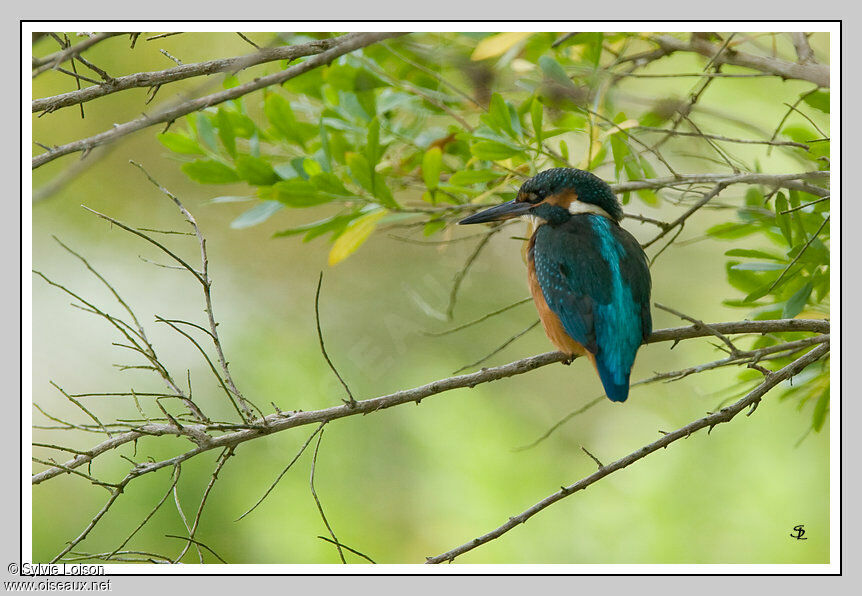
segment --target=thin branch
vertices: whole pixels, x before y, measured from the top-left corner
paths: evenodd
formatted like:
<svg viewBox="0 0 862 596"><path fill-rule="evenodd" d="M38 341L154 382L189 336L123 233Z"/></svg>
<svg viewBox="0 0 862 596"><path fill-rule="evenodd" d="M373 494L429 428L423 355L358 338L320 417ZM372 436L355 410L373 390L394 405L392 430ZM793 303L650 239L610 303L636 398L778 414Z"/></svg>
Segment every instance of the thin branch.
<svg viewBox="0 0 862 596"><path fill-rule="evenodd" d="M506 340L506 341L491 352L478 360L470 364L468 364L454 371L453 374L458 374L458 373L468 369L473 368L483 363L504 349L538 325L540 321L538 319L527 327Z"/></svg>
<svg viewBox="0 0 862 596"><path fill-rule="evenodd" d="M194 538L201 518L202 513L208 497L218 478L218 475L222 469L234 452L234 447L226 447L219 456L210 480L203 494L189 534L189 538ZM190 547L191 542L188 542L181 553L171 562L177 563L181 560Z"/></svg>
<svg viewBox="0 0 862 596"><path fill-rule="evenodd" d="M349 387L333 364L326 351L320 324L319 307L319 300L322 283L323 272L321 271L319 277L318 283L315 295L315 313L316 325L320 348L325 360L332 371L341 383L348 395L348 400L341 400L345 403L351 406L355 405L356 401Z"/></svg>
<svg viewBox="0 0 862 596"><path fill-rule="evenodd" d="M779 213L783 215L799 210L803 209L807 207L830 199L831 197L827 195L816 200L805 203L799 205L780 212Z"/></svg>
<svg viewBox="0 0 862 596"><path fill-rule="evenodd" d="M718 195L727 185L723 183L717 183L712 190L699 200L669 225L661 230L656 236L642 245L643 249L649 247L663 237L669 232L678 226L683 226L686 220L697 211Z"/></svg>
<svg viewBox="0 0 862 596"><path fill-rule="evenodd" d="M32 169L37 168L64 155L90 150L95 147L110 143L129 134L160 123L170 123L185 115L237 98L257 90L282 83L320 66L330 63L338 57L381 40L403 35L402 33L384 32L386 33L362 33L343 41L332 48L314 56L305 61L273 74L260 77L238 86L161 109L149 115L145 114L134 120L122 124L118 124L108 130L93 136L56 147L32 158Z"/></svg>
<svg viewBox="0 0 862 596"><path fill-rule="evenodd" d="M367 560L373 564L377 563L368 556L363 553L344 544L333 540L324 536L318 536L318 538L335 545L345 550L347 550Z"/></svg>
<svg viewBox="0 0 862 596"><path fill-rule="evenodd" d="M738 144L748 144L795 147L808 151L811 147L802 143L791 141L761 140L755 139L743 139L699 132L689 132L667 129L658 127L638 126L637 129L647 132L668 133L674 136L680 136L697 137Z"/></svg>
<svg viewBox="0 0 862 596"><path fill-rule="evenodd" d="M818 236L830 219L828 215L823 221L817 230L806 243L799 252L783 270L773 283L768 287L767 294L774 289L784 277L787 273L806 251Z"/></svg>
<svg viewBox="0 0 862 596"><path fill-rule="evenodd" d="M107 95L135 88L151 88L185 79L221 73L235 74L247 68L270 62L282 60L292 61L303 57L315 55L332 48L358 35L354 33L329 39L317 40L297 45L265 48L248 55L189 64L158 71L138 73L114 78L110 81L77 91L60 94L55 96L37 99L32 101L32 112L52 112L61 108L89 101Z"/></svg>
<svg viewBox="0 0 862 596"><path fill-rule="evenodd" d="M323 429L321 426L312 459L309 485L313 497L321 517L332 539L333 544L335 545L342 563L346 565L346 562L341 545L338 540L329 522L326 517L321 503L314 486L316 464L319 447L323 436Z"/></svg>
<svg viewBox="0 0 862 596"><path fill-rule="evenodd" d="M230 446L295 427L325 422L356 415L364 415L408 403L419 402L423 399L456 389L469 387L525 373L547 365L568 360L569 356L561 352L549 352L467 374L442 379L417 387L357 402L354 408L344 405L318 410L271 414L253 424L240 426L239 430L215 437L205 434L211 428L206 425L185 425L179 428L171 424L147 423L97 444L84 455L77 456L64 463L63 467L55 466L33 475L31 480L34 485L61 475L68 470L88 463L103 454L145 436L184 436L195 442L196 447L173 458L157 462L143 463L134 471L139 476L187 460L208 450ZM778 320L759 320L713 323L709 325L720 333L729 334L771 333L799 331L829 334L830 321L820 319L782 319ZM645 343L674 342L713 335L698 325L657 330L647 339Z"/></svg>
<svg viewBox="0 0 862 596"><path fill-rule="evenodd" d="M664 435L659 439L600 469L594 473L556 492L518 515L512 517L503 525L471 541L437 556L427 558L426 563L432 564L452 561L457 557L484 544L496 539L551 505L577 492L585 489L599 480L659 450L704 428L712 428L719 424L729 422L741 411L758 403L766 393L781 382L792 377L829 352L829 344L822 344L778 371L768 376L753 390L733 404Z"/></svg>
<svg viewBox="0 0 862 596"><path fill-rule="evenodd" d="M821 343L829 341L829 334L825 334L748 351L738 351L735 356L731 355L723 359L690 367L684 369L659 373L631 384L632 388L661 381L671 382L680 380L688 376L727 366L747 363L754 363L771 358L776 354L783 358L788 356L785 352L791 353ZM566 422L606 400L603 394L569 413L550 427L546 432L530 443L512 450L516 452L533 448L545 440Z"/></svg>
<svg viewBox="0 0 862 596"><path fill-rule="evenodd" d="M650 38L655 42L666 52L694 52L709 57L716 64L726 64L750 68L758 71L776 75L786 79L795 79L809 81L821 87L830 87L830 70L828 66L820 64L800 64L789 62L775 58L759 56L734 50L729 50L717 55L719 47L700 36L692 36L689 43L667 35L660 35Z"/></svg>
<svg viewBox="0 0 862 596"><path fill-rule="evenodd" d="M325 423L324 421L318 427L308 438L292 459L276 478L270 486L258 500L255 504L238 517L235 521L239 521L256 509L268 496L276 486L281 479L298 460L304 452L316 434L317 435L321 431Z"/></svg>
<svg viewBox="0 0 862 596"><path fill-rule="evenodd" d="M459 331L477 324L520 305L530 302L532 298L528 297L489 313L472 321L444 331L438 332L424 332L425 335L435 337L444 336Z"/></svg>
<svg viewBox="0 0 862 596"><path fill-rule="evenodd" d="M449 300L446 312L447 320L451 321L453 317L459 289L470 268L493 236L502 228L495 226L488 232L482 238L468 257L464 265L456 274L453 279L453 283L450 292Z"/></svg>
<svg viewBox="0 0 862 596"><path fill-rule="evenodd" d="M126 33L98 33L72 46L45 56L40 58L33 58L32 65L34 69L33 76L34 78L43 72L51 69L74 56L78 55L87 49L111 37L127 34Z"/></svg>

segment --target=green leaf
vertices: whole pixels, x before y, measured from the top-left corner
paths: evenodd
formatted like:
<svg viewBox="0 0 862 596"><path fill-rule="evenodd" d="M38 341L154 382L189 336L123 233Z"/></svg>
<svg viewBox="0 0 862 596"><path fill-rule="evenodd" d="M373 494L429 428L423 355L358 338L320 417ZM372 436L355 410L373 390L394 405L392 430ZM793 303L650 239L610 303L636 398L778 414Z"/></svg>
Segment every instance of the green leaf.
<svg viewBox="0 0 862 596"><path fill-rule="evenodd" d="M384 206L392 208L397 208L398 206L393 197L382 176L374 170L364 155L358 153L348 152L345 156L350 173L354 180L363 188L368 191L375 197L379 199Z"/></svg>
<svg viewBox="0 0 862 596"><path fill-rule="evenodd" d="M472 154L479 159L495 161L510 158L520 153L520 149L494 141L479 141L471 146L470 150Z"/></svg>
<svg viewBox="0 0 862 596"><path fill-rule="evenodd" d="M374 181L370 164L365 156L358 153L350 152L345 155L347 164L351 175L358 185L370 192L374 194Z"/></svg>
<svg viewBox="0 0 862 596"><path fill-rule="evenodd" d="M292 208L302 208L320 205L331 201L331 198L319 192L316 186L310 182L299 178L295 178L288 180L280 181L273 185L271 189L272 197L280 203Z"/></svg>
<svg viewBox="0 0 862 596"><path fill-rule="evenodd" d="M215 160L197 160L186 164L181 167L182 171L194 181L205 184L222 184L238 182L240 178L235 171L223 163Z"/></svg>
<svg viewBox="0 0 862 596"><path fill-rule="evenodd" d="M499 93L494 93L491 98L489 111L485 120L493 129L506 133L511 137L515 137L507 104Z"/></svg>
<svg viewBox="0 0 862 596"><path fill-rule="evenodd" d="M543 124L543 106L536 96L534 97L530 105L530 110L531 120L535 137L537 142L537 146L542 146L543 132L542 128Z"/></svg>
<svg viewBox="0 0 862 596"><path fill-rule="evenodd" d="M335 241L330 251L328 260L330 267L342 261L355 252L370 236L376 227L377 223L388 212L385 210L378 210L362 216L351 223Z"/></svg>
<svg viewBox="0 0 862 596"><path fill-rule="evenodd" d="M803 96L803 101L807 104L827 114L830 114L830 93L827 91L818 90Z"/></svg>
<svg viewBox="0 0 862 596"><path fill-rule="evenodd" d="M774 271L784 269L785 265L781 263L754 262L752 263L742 263L731 266L733 270L748 271Z"/></svg>
<svg viewBox="0 0 862 596"><path fill-rule="evenodd" d="M372 167L377 165L380 160L382 153L380 146L380 126L378 118L375 116L368 125L368 130L365 148L365 154Z"/></svg>
<svg viewBox="0 0 862 596"><path fill-rule="evenodd" d="M624 140L619 137L619 135L610 135L610 141L612 154L615 166L615 176L618 180L620 172L623 171L625 164L625 158L629 155L630 151Z"/></svg>
<svg viewBox="0 0 862 596"><path fill-rule="evenodd" d="M426 223L423 229L423 236L427 237L432 235L438 231L446 227L446 220L434 220Z"/></svg>
<svg viewBox="0 0 862 596"><path fill-rule="evenodd" d="M751 249L732 249L723 253L727 256L740 257L762 258L785 262L786 259L780 255L776 255L759 250Z"/></svg>
<svg viewBox="0 0 862 596"><path fill-rule="evenodd" d="M256 186L267 186L278 182L280 178L268 162L260 158L247 155L240 155L235 162L237 172L242 179Z"/></svg>
<svg viewBox="0 0 862 596"><path fill-rule="evenodd" d="M306 234L303 240L305 242L328 232L332 232L337 235L354 219L362 214L358 212L337 215L327 218L274 233L273 237L285 237L300 234Z"/></svg>
<svg viewBox="0 0 862 596"><path fill-rule="evenodd" d="M830 393L829 387L826 387L817 400L815 404L812 420L812 427L816 432L820 432L824 424L829 405Z"/></svg>
<svg viewBox="0 0 862 596"><path fill-rule="evenodd" d="M442 152L440 148L435 146L425 152L422 161L422 173L423 179L429 191L433 191L437 188L442 167Z"/></svg>
<svg viewBox="0 0 862 596"><path fill-rule="evenodd" d="M203 141L211 150L216 151L217 149L216 134L210 118L205 113L198 113L197 118L197 127L199 136Z"/></svg>
<svg viewBox="0 0 862 596"><path fill-rule="evenodd" d="M283 208L282 204L276 201L262 201L232 221L230 227L234 229L241 229L253 226L261 223L265 221L276 212Z"/></svg>
<svg viewBox="0 0 862 596"><path fill-rule="evenodd" d="M201 155L205 154L196 141L183 134L167 132L158 135L157 138L167 149L176 153L186 154Z"/></svg>
<svg viewBox="0 0 862 596"><path fill-rule="evenodd" d="M490 170L462 170L453 174L449 180L449 184L456 186L465 186L475 184L488 182L501 178L503 174Z"/></svg>
<svg viewBox="0 0 862 596"><path fill-rule="evenodd" d="M749 293L744 299L747 302L753 302L765 296L769 293L772 282L764 284L755 290Z"/></svg>
<svg viewBox="0 0 862 596"><path fill-rule="evenodd" d="M552 57L546 55L539 58L539 65L545 75L552 80L566 88L575 89L575 85L574 84L566 73L563 67Z"/></svg>
<svg viewBox="0 0 862 596"><path fill-rule="evenodd" d="M235 140L236 134L231 120L227 112L223 108L219 108L216 117L216 124L218 131L218 135L223 145L230 156L236 158L236 144Z"/></svg>
<svg viewBox="0 0 862 596"><path fill-rule="evenodd" d="M654 206L658 205L659 201L658 195L656 193L653 189L640 189L636 191L636 192L640 199L649 205Z"/></svg>
<svg viewBox="0 0 862 596"><path fill-rule="evenodd" d="M812 282L807 283L790 298L785 304L782 316L784 318L794 318L803 310L809 298L813 288Z"/></svg>
<svg viewBox="0 0 862 596"><path fill-rule="evenodd" d="M789 247L793 245L792 238L791 221L788 214L781 214L788 209L788 202L786 197L783 192L779 192L776 196L774 205L776 216L776 222Z"/></svg>
<svg viewBox="0 0 862 596"><path fill-rule="evenodd" d="M600 32L593 32L589 33L582 33L581 35L587 38L587 48L584 54L585 60L595 66L598 66L602 51L602 46L604 39L604 33Z"/></svg>
<svg viewBox="0 0 862 596"><path fill-rule="evenodd" d="M323 167L325 171L330 172L332 169L332 157L329 143L328 132L323 122L323 118L321 117L319 128L319 135L321 143L321 148L324 158Z"/></svg>
<svg viewBox="0 0 862 596"><path fill-rule="evenodd" d="M784 128L781 132L792 140L798 142L806 144L812 140L820 137L820 135L816 133L811 129L802 125L791 125Z"/></svg>
<svg viewBox="0 0 862 596"><path fill-rule="evenodd" d="M706 234L712 237L722 239L735 239L750 235L756 232L757 228L749 223L727 222L715 225L707 229Z"/></svg>
<svg viewBox="0 0 862 596"><path fill-rule="evenodd" d="M323 172L311 176L310 181L318 191L336 195L340 195L349 196L353 194L346 188L338 177L331 173L327 172Z"/></svg>
<svg viewBox="0 0 862 596"><path fill-rule="evenodd" d="M242 138L250 138L256 133L257 128L253 121L246 115L230 110L224 110L226 117L230 122L230 124L236 136Z"/></svg>
<svg viewBox="0 0 862 596"><path fill-rule="evenodd" d="M298 123L289 102L282 96L271 92L266 99L264 109L265 114L270 123L282 137L303 147L305 146L304 140L298 128Z"/></svg>

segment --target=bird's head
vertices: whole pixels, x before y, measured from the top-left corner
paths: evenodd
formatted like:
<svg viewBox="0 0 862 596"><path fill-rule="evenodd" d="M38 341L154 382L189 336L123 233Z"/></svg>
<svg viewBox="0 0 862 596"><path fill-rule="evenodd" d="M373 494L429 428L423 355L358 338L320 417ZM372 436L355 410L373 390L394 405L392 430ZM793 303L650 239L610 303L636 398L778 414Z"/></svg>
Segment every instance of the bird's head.
<svg viewBox="0 0 862 596"><path fill-rule="evenodd" d="M619 202L607 183L591 173L573 168L553 168L542 172L524 182L515 199L474 214L458 222L460 224L474 224L523 217L539 220L538 224L546 223L557 224L563 223L575 214L592 213L607 217L617 222L622 218L623 213Z"/></svg>

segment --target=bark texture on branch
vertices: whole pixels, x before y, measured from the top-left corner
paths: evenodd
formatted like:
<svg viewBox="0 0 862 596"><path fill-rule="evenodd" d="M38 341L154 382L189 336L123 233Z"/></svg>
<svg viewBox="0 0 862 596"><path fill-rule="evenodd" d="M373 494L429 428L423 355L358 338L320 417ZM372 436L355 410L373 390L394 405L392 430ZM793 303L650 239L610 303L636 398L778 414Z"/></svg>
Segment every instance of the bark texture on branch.
<svg viewBox="0 0 862 596"><path fill-rule="evenodd" d="M683 41L671 36L662 35L651 38L658 43L663 51L668 53L680 51L694 52L709 58L714 64L727 64L749 68L762 72L779 76L785 79L795 79L809 81L821 87L830 87L830 69L828 65L810 62L802 63L794 63L775 58L761 56L737 51L731 48L723 48L701 37L693 36L689 42Z"/></svg>
<svg viewBox="0 0 862 596"><path fill-rule="evenodd" d="M403 33L384 32L386 33L360 33L329 49L283 71L255 79L244 84L222 91L184 102L122 124L118 124L111 129L88 138L75 141L52 149L32 158L32 168L35 169L64 155L79 152L86 152L98 146L107 144L129 134L160 123L170 123L183 116L242 96L257 90L284 82L320 66L324 65L343 55L382 40L402 35Z"/></svg>
<svg viewBox="0 0 862 596"><path fill-rule="evenodd" d="M185 437L196 444L195 448L173 458L157 462L141 464L132 472L137 476L185 461L203 452L222 447L232 447L255 438L296 427L330 421L350 416L370 413L407 403L418 402L427 397L455 389L468 387L524 373L557 362L565 361L568 357L560 352L548 352L496 367L487 368L476 372L442 379L422 386L348 404L313 411L277 413L257 420L253 426L214 437L207 432L213 430L204 425L146 424L113 437L62 464L32 475L32 484L38 484L90 462L100 455L143 437L169 435ZM768 333L794 331L829 333L830 325L828 320L787 319L714 323L705 327L697 325L657 330L648 338L647 343L683 340L711 336L716 332L724 334Z"/></svg>
<svg viewBox="0 0 862 596"><path fill-rule="evenodd" d="M494 530L440 555L427 558L426 563L435 563L450 562L458 556L499 537L544 509L564 498L587 487L610 474L626 467L652 453L668 446L672 443L704 428L712 428L717 425L728 422L746 408L756 406L765 394L781 382L794 376L829 352L829 344L820 345L776 372L770 373L758 387L736 402L665 435L658 440L606 466L600 466L599 470L549 496L517 516L510 517L508 521Z"/></svg>
<svg viewBox="0 0 862 596"><path fill-rule="evenodd" d="M338 37L289 46L263 48L257 52L243 56L183 65L159 71L137 73L113 78L100 84L46 98L32 100L32 112L53 111L60 108L86 102L107 95L133 88L149 88L194 77L227 72L234 73L259 64L281 60L294 60L298 58L319 54L362 34L351 33Z"/></svg>

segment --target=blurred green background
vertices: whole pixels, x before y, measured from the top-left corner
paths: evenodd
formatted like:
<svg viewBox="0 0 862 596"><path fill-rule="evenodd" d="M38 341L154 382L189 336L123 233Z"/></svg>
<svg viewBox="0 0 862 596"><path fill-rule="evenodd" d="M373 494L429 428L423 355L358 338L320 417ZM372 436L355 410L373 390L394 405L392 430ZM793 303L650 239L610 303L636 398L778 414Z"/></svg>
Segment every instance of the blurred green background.
<svg viewBox="0 0 862 596"><path fill-rule="evenodd" d="M344 393L320 354L314 320L314 293L319 272L324 271L319 311L329 354L359 400L438 380L485 355L535 320L534 306L526 304L466 330L441 337L428 336L528 296L518 226L494 238L465 278L452 322L442 321L452 281L475 246L475 241L421 245L399 241L379 231L349 260L328 268L329 242L269 238L273 232L321 217L322 213L282 210L260 226L234 230L228 226L249 205L207 203L214 195L249 194L246 184L215 188L192 183L150 129L130 136L54 196L33 206L33 268L114 313L111 294L51 237L55 236L88 259L134 307L163 359L181 380L189 369L196 397L214 416L232 414L204 363L184 339L153 322L153 315L205 322L199 285L187 274L153 266L139 257L167 262L153 247L86 212L81 204L138 227L185 230L176 208L127 161L134 159L185 202L208 238L215 313L232 371L242 392L265 410L310 410L338 405ZM715 409L722 400L743 392L737 370L725 369L634 389L625 405L603 402L565 424L540 445L518 452L564 416L602 394L596 374L584 360L568 366L552 365L524 375L428 398L422 402L327 424L318 459L315 486L338 540L382 563L417 563L489 531L546 496L596 469L581 445L606 464ZM825 563L829 561L829 429L807 435L811 415L770 394L753 415L690 437L556 504L508 534L457 559L463 563ZM314 429L309 425L243 444L220 473L195 536L231 563L338 563L309 489L310 449L259 508L241 521L234 521L259 498ZM69 305L70 298L36 278L33 283L33 400L54 416L85 422L83 414L48 383L52 380L69 392L162 390L158 377L111 366L135 362L106 323ZM653 300L707 321L740 320L746 313L720 304L734 292L726 283L724 243L706 240L666 251L653 268ZM62 476L33 488L33 562L49 561L101 509L108 493L77 476ZM187 63L248 53L251 47L233 33L181 35L128 47L128 37L115 38L95 48L88 57L112 74L172 67L160 47ZM787 109L775 97L794 97L811 85L765 78L715 80L702 103L772 129ZM143 109L144 89L88 103L83 121L76 106L33 120L34 140L59 145L129 120ZM78 550L109 553L135 528L171 486L170 468L135 481ZM722 358L707 339L642 347L631 379ZM176 556L184 542L164 536L186 534L172 497L125 548ZM184 464L177 488L185 516L193 518L218 456L215 450ZM150 437L120 451L128 457L162 459L189 449L187 439ZM538 327L484 364L496 365L553 349ZM684 79L638 79L624 83L640 94L685 97L694 82ZM81 432L35 429L32 440L86 449L103 437ZM96 397L85 403L103 420L138 417L129 399ZM33 82L33 98L70 91L71 79L50 71ZM726 211L703 211L690 221L680 239L694 239L727 217ZM682 54L655 64L656 72L697 72L703 63ZM70 156L33 171L35 190L60 174L78 157ZM120 480L129 463L116 457L99 459L90 473ZM668 221L681 212L674 206L649 207L637 201L626 208ZM761 164L765 171L791 171L799 165L777 150ZM195 263L199 249L192 238L177 236L164 241ZM655 329L683 324L674 316L653 309ZM623 225L643 241L654 229L630 220ZM164 87L160 99L201 84L194 81ZM723 134L745 136L752 133L722 120ZM738 202L746 188L732 186L721 198ZM763 155L762 148L736 147L744 159ZM788 537L798 523L806 525L806 542ZM35 457L67 459L55 451L35 447ZM694 157L685 163L689 172L711 171ZM35 55L53 51L51 39L34 45ZM825 35L813 38L818 52L829 45ZM451 229L449 238L475 234L474 230ZM52 424L35 410L34 425ZM259 95L246 98L250 107L262 101ZM612 167L595 173L611 180ZM746 103L735 102L744 84ZM185 562L198 561L192 548Z"/></svg>

